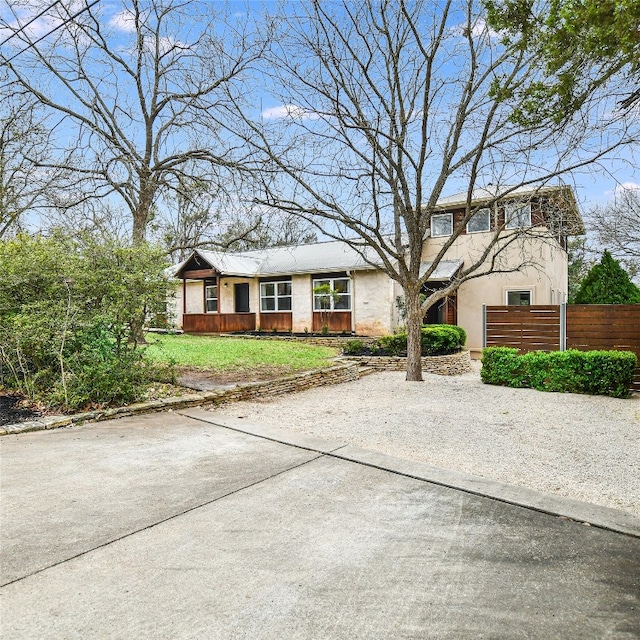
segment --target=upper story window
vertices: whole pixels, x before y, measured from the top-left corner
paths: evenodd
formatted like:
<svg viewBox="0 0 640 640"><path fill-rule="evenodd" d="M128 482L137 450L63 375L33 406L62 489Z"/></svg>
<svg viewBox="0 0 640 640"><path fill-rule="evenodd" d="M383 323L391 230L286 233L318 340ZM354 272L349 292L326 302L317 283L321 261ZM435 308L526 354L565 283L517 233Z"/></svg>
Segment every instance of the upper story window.
<svg viewBox="0 0 640 640"><path fill-rule="evenodd" d="M312 284L314 292L313 299L314 302L313 307L314 311L347 311L351 310L351 279L347 277L335 278L314 279ZM318 291L319 287L326 291Z"/></svg>
<svg viewBox="0 0 640 640"><path fill-rule="evenodd" d="M486 232L490 230L491 218L491 210L488 208L480 208L467 223L466 232L469 233Z"/></svg>
<svg viewBox="0 0 640 640"><path fill-rule="evenodd" d="M431 237L437 237L450 236L453 232L453 213L445 213L443 214L435 214L431 216Z"/></svg>
<svg viewBox="0 0 640 640"><path fill-rule="evenodd" d="M510 229L523 228L531 227L531 204L529 203L524 204L520 203L509 203L505 205L505 214L506 228Z"/></svg>
<svg viewBox="0 0 640 640"><path fill-rule="evenodd" d="M205 287L205 306L206 312L218 312L218 289L217 284L206 284Z"/></svg>
<svg viewBox="0 0 640 640"><path fill-rule="evenodd" d="M290 281L278 281L274 282L264 282L260 284L260 308L262 312L277 311L291 311L292 307L292 285Z"/></svg>

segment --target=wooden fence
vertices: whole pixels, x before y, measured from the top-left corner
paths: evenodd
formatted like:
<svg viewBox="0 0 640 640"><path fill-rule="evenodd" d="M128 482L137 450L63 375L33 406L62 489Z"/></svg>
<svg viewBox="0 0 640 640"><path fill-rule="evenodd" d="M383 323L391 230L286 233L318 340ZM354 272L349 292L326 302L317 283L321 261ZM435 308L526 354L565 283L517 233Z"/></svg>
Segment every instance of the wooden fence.
<svg viewBox="0 0 640 640"><path fill-rule="evenodd" d="M640 305L533 305L529 306L486 306L484 314L484 346L508 346L517 348L524 352L536 350L552 351L569 349L588 350L622 350L635 352L640 362ZM640 365L636 372L634 389L640 392Z"/></svg>

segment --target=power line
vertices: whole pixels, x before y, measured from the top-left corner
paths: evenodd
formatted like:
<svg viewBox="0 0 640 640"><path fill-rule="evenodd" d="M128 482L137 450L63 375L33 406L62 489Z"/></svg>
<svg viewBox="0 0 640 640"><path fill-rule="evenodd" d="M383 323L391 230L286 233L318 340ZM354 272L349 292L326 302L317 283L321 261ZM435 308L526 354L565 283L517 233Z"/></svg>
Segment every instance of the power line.
<svg viewBox="0 0 640 640"><path fill-rule="evenodd" d="M0 43L0 47L2 46L11 39L16 36L39 18L49 11L54 7L62 1L60 0L56 0L52 4L47 7L38 14L32 18L26 23ZM11 7L11 12L13 13L14 17L18 18L15 13Z"/></svg>
<svg viewBox="0 0 640 640"><path fill-rule="evenodd" d="M48 37L61 28L71 22L77 17L97 4L101 0L94 0L92 2L68 18L35 41L31 43L8 59L3 61L5 65L9 63L24 52L38 44L41 41Z"/></svg>

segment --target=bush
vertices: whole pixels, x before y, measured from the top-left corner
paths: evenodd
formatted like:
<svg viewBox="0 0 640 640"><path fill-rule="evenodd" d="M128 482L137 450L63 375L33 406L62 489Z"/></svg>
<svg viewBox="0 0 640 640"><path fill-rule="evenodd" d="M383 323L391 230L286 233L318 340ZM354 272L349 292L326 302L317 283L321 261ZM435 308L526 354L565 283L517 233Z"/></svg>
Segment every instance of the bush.
<svg viewBox="0 0 640 640"><path fill-rule="evenodd" d="M0 244L0 385L43 403L66 409L127 403L141 398L150 382L171 375L144 360L143 351L136 345L145 315L160 312L166 303L168 287L162 254L159 250L145 245L125 246L116 243L98 244L89 238L73 238L56 234L49 238L20 236Z"/></svg>
<svg viewBox="0 0 640 640"><path fill-rule="evenodd" d="M563 352L547 352L537 351L521 355L517 349L505 347L488 347L483 352L481 378L484 383L520 388L525 387L545 391L584 393L622 398L628 397L637 365L637 357L633 352L610 351L586 351L570 350Z"/></svg>
<svg viewBox="0 0 640 640"><path fill-rule="evenodd" d="M354 339L346 342L343 346L343 354L348 355L357 355L362 354L365 349L365 344L363 340Z"/></svg>
<svg viewBox="0 0 640 640"><path fill-rule="evenodd" d="M453 325L427 325L422 328L422 343L421 352L423 356L438 355L445 355L458 352L464 345L466 341L466 332L460 327ZM407 333L400 333L395 335L385 336L378 340L380 350L385 354L397 356L405 356L407 352Z"/></svg>

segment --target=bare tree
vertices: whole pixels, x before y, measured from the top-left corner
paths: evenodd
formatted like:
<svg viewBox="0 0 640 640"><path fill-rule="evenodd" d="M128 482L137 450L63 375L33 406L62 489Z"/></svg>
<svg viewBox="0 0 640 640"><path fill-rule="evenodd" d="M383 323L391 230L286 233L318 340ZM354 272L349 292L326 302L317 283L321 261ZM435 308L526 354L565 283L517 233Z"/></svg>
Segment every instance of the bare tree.
<svg viewBox="0 0 640 640"><path fill-rule="evenodd" d="M269 87L279 106L263 111L261 119L247 111L238 129L263 160L280 173L280 178L267 185L260 202L303 218L334 238L342 239L371 260L371 250L388 275L402 286L406 300L408 341L407 380L421 380L420 324L428 308L469 280L493 273L517 270L537 263L527 248L527 234L550 239L557 228L509 229L500 224L475 256L447 286L420 299L421 290L478 209L473 196L478 187L492 183L491 198L481 206L490 206L525 186L548 183L570 169L586 165L620 143L622 120L600 131L597 126L614 105L610 102L595 103L588 116L558 125L551 120L534 124L519 122L508 100L540 73L536 59L516 44L507 44L484 23L482 4L473 0L397 2L382 0L324 3L317 1L290 6L280 18L281 31L273 40L269 61ZM447 238L428 239L432 217L442 196L465 190L466 208ZM505 260L506 249L518 244L524 247L519 265ZM429 263L423 263L423 243L438 247Z"/></svg>
<svg viewBox="0 0 640 640"><path fill-rule="evenodd" d="M134 242L142 241L163 197L174 192L188 198L195 171L198 181L208 181L216 188L225 182L226 174L242 165L244 149L234 148L215 122L231 95L240 100L239 82L261 54L263 45L251 35L238 16L220 13L213 3L185 0L121 1L120 11L109 14L112 7L92 4L79 14L76 4L65 1L52 4L46 15L45 28L58 27L51 35L40 42L31 25L22 29L30 14L24 8L31 7L34 14L42 8L38 2L20 4L22 14L9 27L14 37L4 46L0 58L20 87L50 112L58 115L60 134L57 139L72 155L63 162L41 162L39 166L66 170L78 180L74 192L81 199L116 196L129 212Z"/></svg>
<svg viewBox="0 0 640 640"><path fill-rule="evenodd" d="M49 129L43 116L30 96L23 95L16 86L9 83L3 83L0 87L0 239L23 228L25 214L49 205L59 177L56 172L41 169L39 165L50 160Z"/></svg>
<svg viewBox="0 0 640 640"><path fill-rule="evenodd" d="M623 262L631 275L637 275L640 271L640 189L631 187L618 189L613 201L605 206L592 208L587 217L588 226L597 236L601 245L608 249L619 260Z"/></svg>

